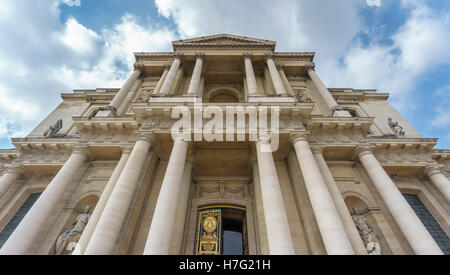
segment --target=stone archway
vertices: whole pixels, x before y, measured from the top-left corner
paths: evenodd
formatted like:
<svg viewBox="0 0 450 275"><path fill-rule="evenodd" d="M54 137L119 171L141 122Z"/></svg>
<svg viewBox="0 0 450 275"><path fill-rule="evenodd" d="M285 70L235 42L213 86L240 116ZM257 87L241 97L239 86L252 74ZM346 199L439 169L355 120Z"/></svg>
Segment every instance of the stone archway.
<svg viewBox="0 0 450 275"><path fill-rule="evenodd" d="M205 96L205 102L216 103L236 103L240 102L244 99L243 98L239 90L236 89L231 87L217 87L207 92Z"/></svg>

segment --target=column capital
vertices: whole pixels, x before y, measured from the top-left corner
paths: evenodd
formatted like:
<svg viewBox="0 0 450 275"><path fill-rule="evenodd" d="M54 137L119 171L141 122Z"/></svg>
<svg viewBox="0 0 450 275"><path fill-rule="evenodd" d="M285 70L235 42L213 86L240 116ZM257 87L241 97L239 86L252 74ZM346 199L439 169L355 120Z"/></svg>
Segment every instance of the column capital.
<svg viewBox="0 0 450 275"><path fill-rule="evenodd" d="M315 72L315 65L307 65L306 67L305 65L305 70L306 72L313 71Z"/></svg>
<svg viewBox="0 0 450 275"><path fill-rule="evenodd" d="M149 143L149 144L153 143L154 139L154 133L152 132L148 132L150 133L139 133L139 134L136 141L145 141Z"/></svg>
<svg viewBox="0 0 450 275"><path fill-rule="evenodd" d="M77 154L85 156L87 159L91 160L95 159L95 157L93 153L90 150L88 146L87 146L76 145L72 146L72 154Z"/></svg>
<svg viewBox="0 0 450 275"><path fill-rule="evenodd" d="M197 52L195 53L196 59L199 59L204 60L206 55L206 53L204 52Z"/></svg>
<svg viewBox="0 0 450 275"><path fill-rule="evenodd" d="M119 149L121 149L122 154L131 154L132 150L133 150L133 146L123 146Z"/></svg>
<svg viewBox="0 0 450 275"><path fill-rule="evenodd" d="M140 62L136 62L134 65L134 67L135 71L139 71L140 73L144 72L145 67L144 63Z"/></svg>
<svg viewBox="0 0 450 275"><path fill-rule="evenodd" d="M190 140L189 141L190 136L188 137L184 134L178 134L177 136L173 137L173 141L174 143L177 142L181 142L181 141L185 142L189 142Z"/></svg>
<svg viewBox="0 0 450 275"><path fill-rule="evenodd" d="M253 56L253 53L249 52L244 52L243 55L244 61L246 59L250 59L251 60Z"/></svg>
<svg viewBox="0 0 450 275"><path fill-rule="evenodd" d="M21 176L30 177L32 174L28 169L21 165L15 164L7 164L5 165L6 171L6 173L15 174L19 176Z"/></svg>
<svg viewBox="0 0 450 275"><path fill-rule="evenodd" d="M290 138L291 143L295 145L296 143L300 141L304 141L308 142L308 135L305 133L291 133Z"/></svg>
<svg viewBox="0 0 450 275"><path fill-rule="evenodd" d="M181 61L183 59L184 55L183 53L179 52L175 52L174 55L175 59L177 59Z"/></svg>
<svg viewBox="0 0 450 275"><path fill-rule="evenodd" d="M426 174L427 172L428 177L431 177L437 174L441 174L442 173L439 166L435 165L430 165L425 168Z"/></svg>
<svg viewBox="0 0 450 275"><path fill-rule="evenodd" d="M314 155L323 155L324 147L313 146L315 147L311 147L311 150Z"/></svg>
<svg viewBox="0 0 450 275"><path fill-rule="evenodd" d="M166 70L169 71L170 70L171 64L164 64L164 67L163 65L165 72Z"/></svg>
<svg viewBox="0 0 450 275"><path fill-rule="evenodd" d="M270 52L268 52L264 54L264 57L265 61L269 60L269 59L273 60L274 56L274 53Z"/></svg>
<svg viewBox="0 0 450 275"><path fill-rule="evenodd" d="M372 154L373 156L373 151L372 147L368 146L357 146L352 153L351 156L352 159L358 158L359 159L363 156L368 154Z"/></svg>

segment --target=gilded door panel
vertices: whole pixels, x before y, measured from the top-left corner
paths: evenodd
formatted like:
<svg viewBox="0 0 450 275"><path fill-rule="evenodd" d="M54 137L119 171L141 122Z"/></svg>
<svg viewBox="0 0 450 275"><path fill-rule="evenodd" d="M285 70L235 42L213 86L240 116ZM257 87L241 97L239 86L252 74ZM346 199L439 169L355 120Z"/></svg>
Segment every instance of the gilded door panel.
<svg viewBox="0 0 450 275"><path fill-rule="evenodd" d="M221 250L222 230L222 209L208 209L206 210L199 211L198 218L197 232L196 241L196 255L220 255Z"/></svg>

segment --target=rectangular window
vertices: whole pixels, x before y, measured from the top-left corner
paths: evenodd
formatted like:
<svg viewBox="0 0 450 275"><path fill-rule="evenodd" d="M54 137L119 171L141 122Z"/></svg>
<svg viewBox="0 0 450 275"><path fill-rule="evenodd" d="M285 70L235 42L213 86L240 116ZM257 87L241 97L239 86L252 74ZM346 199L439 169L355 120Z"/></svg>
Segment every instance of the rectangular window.
<svg viewBox="0 0 450 275"><path fill-rule="evenodd" d="M10 236L14 231L31 208L40 196L43 193L36 193L28 196L28 197L23 204L5 227L0 233L0 249L4 245Z"/></svg>
<svg viewBox="0 0 450 275"><path fill-rule="evenodd" d="M417 195L407 194L403 194L403 195L424 225L445 255L450 255L450 239L437 222L422 202Z"/></svg>

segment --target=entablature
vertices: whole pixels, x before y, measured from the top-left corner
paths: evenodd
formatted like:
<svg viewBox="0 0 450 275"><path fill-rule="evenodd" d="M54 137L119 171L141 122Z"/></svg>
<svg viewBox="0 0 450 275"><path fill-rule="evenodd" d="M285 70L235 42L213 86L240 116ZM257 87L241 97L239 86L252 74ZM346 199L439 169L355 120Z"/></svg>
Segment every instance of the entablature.
<svg viewBox="0 0 450 275"><path fill-rule="evenodd" d="M369 129L374 122L374 118L370 117L344 118L346 117L311 117L306 124L306 129L312 131L316 131L321 130L319 131L338 130L354 130L362 132L367 135Z"/></svg>
<svg viewBox="0 0 450 275"><path fill-rule="evenodd" d="M92 130L119 130L117 131L126 130L131 131L139 129L139 123L132 117L102 117L98 118L96 117L92 118L80 117L74 117L72 118L74 126L78 129L81 136L85 131Z"/></svg>

